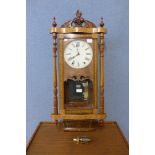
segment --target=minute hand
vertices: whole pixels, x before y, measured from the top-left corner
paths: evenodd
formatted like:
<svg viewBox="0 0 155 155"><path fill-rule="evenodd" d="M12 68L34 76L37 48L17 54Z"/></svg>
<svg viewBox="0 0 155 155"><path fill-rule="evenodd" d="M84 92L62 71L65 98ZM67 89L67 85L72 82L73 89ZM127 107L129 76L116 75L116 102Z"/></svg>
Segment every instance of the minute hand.
<svg viewBox="0 0 155 155"><path fill-rule="evenodd" d="M80 55L79 52L74 56L73 56L68 59L69 61L73 59L79 55Z"/></svg>

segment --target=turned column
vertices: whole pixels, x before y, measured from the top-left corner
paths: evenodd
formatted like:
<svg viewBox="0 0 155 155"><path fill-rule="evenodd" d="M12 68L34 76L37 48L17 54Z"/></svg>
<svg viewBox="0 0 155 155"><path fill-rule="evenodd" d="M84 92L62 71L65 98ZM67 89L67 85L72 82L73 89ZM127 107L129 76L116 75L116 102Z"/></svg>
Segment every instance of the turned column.
<svg viewBox="0 0 155 155"><path fill-rule="evenodd" d="M100 35L100 113L102 113L103 115L104 111L104 33L101 32ZM100 27L103 27L104 26L103 19L104 18L101 18Z"/></svg>
<svg viewBox="0 0 155 155"><path fill-rule="evenodd" d="M57 46L56 48L57 42L56 44L57 33L54 32L52 33L53 37L53 97L54 101L53 106L54 106L54 110L53 114L56 115L58 114L58 105L57 90L57 65L56 60L57 54L56 56ZM52 23L52 27L56 27L57 25L55 21L55 16Z"/></svg>

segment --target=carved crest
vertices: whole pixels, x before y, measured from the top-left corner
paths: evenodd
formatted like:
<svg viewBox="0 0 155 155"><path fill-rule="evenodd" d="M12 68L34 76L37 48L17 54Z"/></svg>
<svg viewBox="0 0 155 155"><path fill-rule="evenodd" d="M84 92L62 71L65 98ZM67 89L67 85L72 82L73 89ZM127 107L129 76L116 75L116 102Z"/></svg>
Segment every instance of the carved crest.
<svg viewBox="0 0 155 155"><path fill-rule="evenodd" d="M76 16L73 20L70 20L64 23L61 27L65 28L68 27L83 27L90 28L95 27L97 26L93 23L87 20L82 17L82 13L79 9L78 11L77 9Z"/></svg>

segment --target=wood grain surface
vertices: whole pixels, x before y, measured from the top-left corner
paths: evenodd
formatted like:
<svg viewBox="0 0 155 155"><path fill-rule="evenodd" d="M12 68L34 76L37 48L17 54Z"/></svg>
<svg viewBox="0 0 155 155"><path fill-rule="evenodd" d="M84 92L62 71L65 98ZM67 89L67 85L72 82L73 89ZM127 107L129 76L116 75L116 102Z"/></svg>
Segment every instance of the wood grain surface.
<svg viewBox="0 0 155 155"><path fill-rule="evenodd" d="M105 122L104 127L98 127L95 131L85 132L64 132L60 127L55 125L55 124L48 122L41 122L29 143L27 147L27 155L128 155L129 153L128 144L116 122ZM93 141L87 144L77 144L71 140L74 138L78 136L87 136L91 138L92 140Z"/></svg>

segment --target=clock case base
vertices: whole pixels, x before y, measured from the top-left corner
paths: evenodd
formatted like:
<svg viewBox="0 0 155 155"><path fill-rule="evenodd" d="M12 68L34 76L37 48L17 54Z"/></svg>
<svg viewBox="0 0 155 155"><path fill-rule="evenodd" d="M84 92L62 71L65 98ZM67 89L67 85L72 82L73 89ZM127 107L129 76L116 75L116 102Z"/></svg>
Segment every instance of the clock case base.
<svg viewBox="0 0 155 155"><path fill-rule="evenodd" d="M80 115L76 114L78 115L74 114L67 114L69 115L65 114L60 114L56 115L52 114L51 117L53 120L102 120L106 118L106 114L105 113L103 114L86 114Z"/></svg>
<svg viewBox="0 0 155 155"><path fill-rule="evenodd" d="M62 127L64 131L73 131L71 132L78 131L76 132L80 131L78 132L82 131L84 132L87 131L92 131L96 130L96 127L100 125L102 125L103 127L104 122L102 121L103 122L96 120L63 120L62 123L57 124L60 125L61 129Z"/></svg>
<svg viewBox="0 0 155 155"><path fill-rule="evenodd" d="M64 131L91 131L95 130L98 125L98 121L94 120L85 120L81 121L77 120L72 121L70 120L64 120L66 121L62 121L64 122L62 123Z"/></svg>
<svg viewBox="0 0 155 155"><path fill-rule="evenodd" d="M102 127L103 125L103 120L105 119L106 115L107 114L95 114L79 115L68 115L64 114L66 115L51 115L51 118L55 120L57 123L57 120L63 120L61 124L62 127L64 131L91 131L95 130L99 123Z"/></svg>

